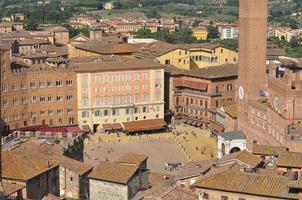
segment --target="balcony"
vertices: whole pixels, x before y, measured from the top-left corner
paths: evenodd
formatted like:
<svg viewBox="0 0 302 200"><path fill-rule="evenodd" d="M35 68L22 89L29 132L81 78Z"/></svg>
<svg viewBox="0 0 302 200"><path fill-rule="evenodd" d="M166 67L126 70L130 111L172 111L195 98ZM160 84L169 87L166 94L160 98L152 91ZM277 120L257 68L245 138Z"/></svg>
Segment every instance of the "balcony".
<svg viewBox="0 0 302 200"><path fill-rule="evenodd" d="M222 95L222 93L220 92L207 92L195 90L184 88L177 88L174 90L174 94L179 94L183 93L190 94L199 95L201 96L214 98L215 97L221 97Z"/></svg>

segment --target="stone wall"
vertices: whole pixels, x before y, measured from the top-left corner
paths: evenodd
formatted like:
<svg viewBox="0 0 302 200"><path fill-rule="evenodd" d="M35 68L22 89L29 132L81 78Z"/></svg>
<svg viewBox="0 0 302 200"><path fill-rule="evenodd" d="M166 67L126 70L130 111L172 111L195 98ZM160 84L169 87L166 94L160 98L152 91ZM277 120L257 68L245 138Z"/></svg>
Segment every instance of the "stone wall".
<svg viewBox="0 0 302 200"><path fill-rule="evenodd" d="M114 183L102 181L100 180L91 179L89 180L90 190L90 200L128 200L128 189L127 185L125 185Z"/></svg>

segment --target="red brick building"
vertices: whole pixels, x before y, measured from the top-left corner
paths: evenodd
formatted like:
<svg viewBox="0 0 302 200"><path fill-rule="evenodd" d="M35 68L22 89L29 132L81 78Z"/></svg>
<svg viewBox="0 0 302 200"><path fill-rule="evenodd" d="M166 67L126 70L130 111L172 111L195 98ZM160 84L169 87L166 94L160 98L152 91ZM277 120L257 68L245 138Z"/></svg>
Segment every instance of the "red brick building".
<svg viewBox="0 0 302 200"><path fill-rule="evenodd" d="M202 121L208 123L213 120L214 115L218 108L224 105L235 102L235 85L237 77L237 66L232 64L226 64L224 65L215 67L187 70L176 70L171 73L170 84L170 108L174 113L175 117L178 117L189 120L192 125L201 126Z"/></svg>

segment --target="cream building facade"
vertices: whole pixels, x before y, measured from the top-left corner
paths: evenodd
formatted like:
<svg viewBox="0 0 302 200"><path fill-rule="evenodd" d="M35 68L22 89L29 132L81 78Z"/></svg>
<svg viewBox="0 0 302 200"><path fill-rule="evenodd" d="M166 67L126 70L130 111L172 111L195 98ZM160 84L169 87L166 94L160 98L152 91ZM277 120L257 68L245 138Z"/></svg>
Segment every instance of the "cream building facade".
<svg viewBox="0 0 302 200"><path fill-rule="evenodd" d="M111 124L134 121L151 119L164 118L164 69L162 65L150 61L146 61L135 59L116 60L106 61L95 64L94 62L95 67L88 68L84 65L77 70L78 90L78 95L79 99L78 104L79 111L78 112L79 125L83 127L89 125L91 130L96 131L102 128L104 124Z"/></svg>

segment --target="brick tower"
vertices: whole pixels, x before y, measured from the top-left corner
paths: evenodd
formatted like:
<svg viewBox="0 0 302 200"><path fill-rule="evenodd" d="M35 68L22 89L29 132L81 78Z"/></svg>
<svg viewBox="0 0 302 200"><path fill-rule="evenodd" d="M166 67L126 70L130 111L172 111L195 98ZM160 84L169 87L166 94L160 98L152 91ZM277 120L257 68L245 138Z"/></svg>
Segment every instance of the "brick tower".
<svg viewBox="0 0 302 200"><path fill-rule="evenodd" d="M262 91L266 91L266 52L267 30L267 12L268 0L239 0L239 25L240 29L239 36L239 54L238 77L238 129L244 131L250 139L251 134L249 130L248 109L250 103L259 99Z"/></svg>

